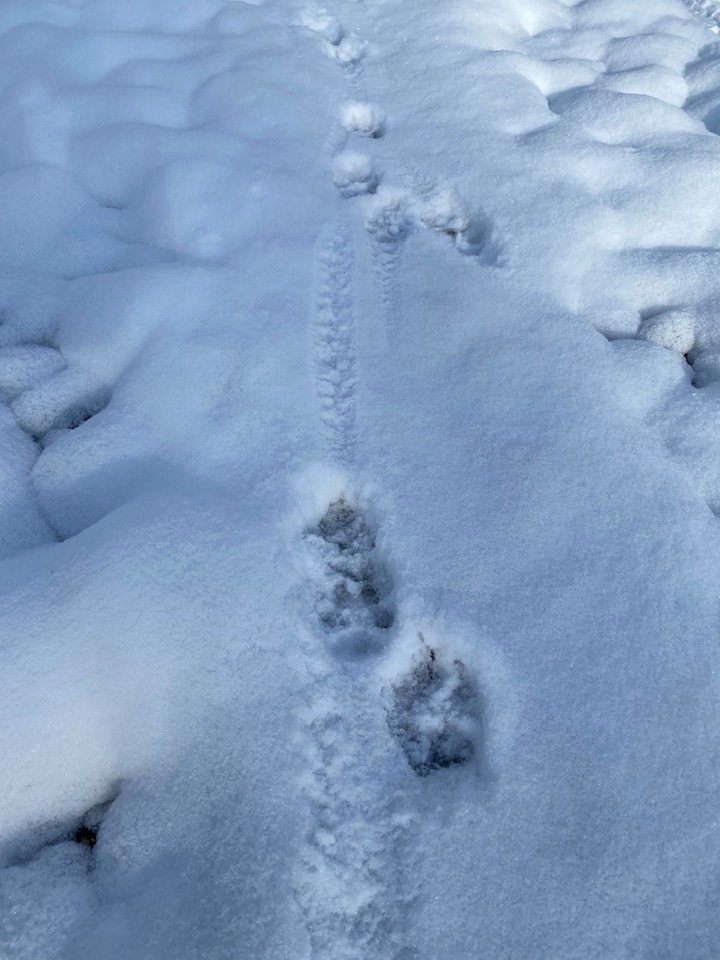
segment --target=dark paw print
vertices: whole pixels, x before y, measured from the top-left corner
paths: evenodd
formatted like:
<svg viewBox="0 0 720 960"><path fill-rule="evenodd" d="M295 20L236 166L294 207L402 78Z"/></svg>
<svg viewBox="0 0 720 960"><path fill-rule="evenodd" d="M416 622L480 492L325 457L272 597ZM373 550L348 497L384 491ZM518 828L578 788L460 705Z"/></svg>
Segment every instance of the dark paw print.
<svg viewBox="0 0 720 960"><path fill-rule="evenodd" d="M377 555L374 532L361 513L344 498L340 498L330 504L315 530L309 531L308 536L316 541L325 561L326 582L318 598L316 607L319 618L325 629L343 643L357 650L369 650L381 647L380 633L393 625L394 613L390 600L392 584Z"/></svg>
<svg viewBox="0 0 720 960"><path fill-rule="evenodd" d="M390 731L401 747L411 767L419 776L424 777L436 770L467 764L475 755L481 715L479 694L460 659L443 660L434 648L428 646L420 634L423 648L409 673L399 679L391 688L387 720Z"/></svg>

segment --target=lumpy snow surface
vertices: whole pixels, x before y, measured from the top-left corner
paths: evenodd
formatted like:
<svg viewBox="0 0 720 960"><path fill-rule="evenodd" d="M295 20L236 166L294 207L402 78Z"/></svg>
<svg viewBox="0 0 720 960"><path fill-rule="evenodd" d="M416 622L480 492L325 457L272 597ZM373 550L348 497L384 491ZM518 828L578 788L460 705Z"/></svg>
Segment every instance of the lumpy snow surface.
<svg viewBox="0 0 720 960"><path fill-rule="evenodd" d="M10 960L710 960L720 957L720 372L720 5L703 0L296 0L0 0L0 957Z"/></svg>

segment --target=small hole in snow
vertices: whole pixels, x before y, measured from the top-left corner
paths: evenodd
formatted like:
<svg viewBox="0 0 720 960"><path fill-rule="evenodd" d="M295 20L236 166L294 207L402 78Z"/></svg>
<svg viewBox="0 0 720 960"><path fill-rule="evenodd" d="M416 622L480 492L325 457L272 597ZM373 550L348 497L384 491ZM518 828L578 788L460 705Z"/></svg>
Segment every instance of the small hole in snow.
<svg viewBox="0 0 720 960"><path fill-rule="evenodd" d="M81 825L74 833L72 836L73 841L83 846L91 848L94 847L97 841L97 828L90 827L86 825Z"/></svg>

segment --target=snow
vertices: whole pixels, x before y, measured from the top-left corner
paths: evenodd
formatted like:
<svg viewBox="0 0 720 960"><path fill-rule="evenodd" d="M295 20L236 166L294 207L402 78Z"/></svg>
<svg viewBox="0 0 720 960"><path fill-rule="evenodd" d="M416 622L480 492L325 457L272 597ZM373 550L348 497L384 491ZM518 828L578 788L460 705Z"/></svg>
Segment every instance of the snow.
<svg viewBox="0 0 720 960"><path fill-rule="evenodd" d="M720 945L718 900L720 517L720 199L713 185L720 154L720 12L709 1L401 0L0 0L0 615L0 757L0 955L9 960L412 960L636 960L717 960Z"/></svg>
<svg viewBox="0 0 720 960"><path fill-rule="evenodd" d="M686 355L692 350L695 341L694 334L694 318L691 312L679 309L673 309L649 318L642 323L638 332L638 337L677 352L682 355Z"/></svg>
<svg viewBox="0 0 720 960"><path fill-rule="evenodd" d="M348 150L340 153L335 157L333 165L334 169L333 181L343 197L348 198L375 192L378 180L371 159L366 155L353 151Z"/></svg>
<svg viewBox="0 0 720 960"><path fill-rule="evenodd" d="M360 134L374 138L379 138L382 134L386 118L383 114L375 105L356 101L350 101L342 106L341 115L342 124L347 132L351 133L356 132Z"/></svg>

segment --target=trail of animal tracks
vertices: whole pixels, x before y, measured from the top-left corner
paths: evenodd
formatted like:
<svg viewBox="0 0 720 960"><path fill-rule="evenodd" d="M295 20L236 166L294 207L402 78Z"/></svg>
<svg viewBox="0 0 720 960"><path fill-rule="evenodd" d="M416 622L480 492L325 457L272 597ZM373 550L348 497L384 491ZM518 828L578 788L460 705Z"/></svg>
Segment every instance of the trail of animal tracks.
<svg viewBox="0 0 720 960"><path fill-rule="evenodd" d="M0 2L0 424L0 750L6 787L0 801L0 954L10 960L386 960L637 960L718 960L718 881L720 516L720 198L707 188L720 161L720 68L715 5L706 2L343 0L125 0Z"/></svg>

